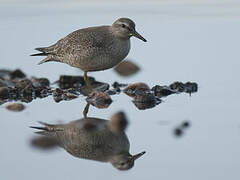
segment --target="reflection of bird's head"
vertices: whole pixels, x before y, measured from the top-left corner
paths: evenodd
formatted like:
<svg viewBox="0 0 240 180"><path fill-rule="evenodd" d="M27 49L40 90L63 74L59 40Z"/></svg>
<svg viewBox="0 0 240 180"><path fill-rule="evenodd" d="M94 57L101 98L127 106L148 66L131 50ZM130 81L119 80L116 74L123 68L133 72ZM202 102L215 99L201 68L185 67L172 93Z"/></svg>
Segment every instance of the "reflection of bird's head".
<svg viewBox="0 0 240 180"><path fill-rule="evenodd" d="M128 153L119 154L114 156L110 161L114 167L120 170L127 170L133 167L134 165L135 160L139 158L144 154L145 154L145 151L142 152L135 155L131 155Z"/></svg>

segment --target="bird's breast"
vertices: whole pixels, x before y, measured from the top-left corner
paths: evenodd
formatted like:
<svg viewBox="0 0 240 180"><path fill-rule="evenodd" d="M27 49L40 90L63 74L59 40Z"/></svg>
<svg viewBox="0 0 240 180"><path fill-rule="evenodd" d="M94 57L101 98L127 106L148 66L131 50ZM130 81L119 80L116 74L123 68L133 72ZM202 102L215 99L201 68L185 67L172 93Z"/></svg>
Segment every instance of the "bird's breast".
<svg viewBox="0 0 240 180"><path fill-rule="evenodd" d="M112 58L116 58L120 60L123 60L128 54L130 50L130 40L121 40L117 39L109 48L110 53L112 57Z"/></svg>
<svg viewBox="0 0 240 180"><path fill-rule="evenodd" d="M97 51L97 55L93 56L95 57L89 61L89 64L88 71L95 71L108 69L113 67L122 61L128 54L130 50L130 40L119 40L117 39L110 43L111 44L107 47L101 48Z"/></svg>

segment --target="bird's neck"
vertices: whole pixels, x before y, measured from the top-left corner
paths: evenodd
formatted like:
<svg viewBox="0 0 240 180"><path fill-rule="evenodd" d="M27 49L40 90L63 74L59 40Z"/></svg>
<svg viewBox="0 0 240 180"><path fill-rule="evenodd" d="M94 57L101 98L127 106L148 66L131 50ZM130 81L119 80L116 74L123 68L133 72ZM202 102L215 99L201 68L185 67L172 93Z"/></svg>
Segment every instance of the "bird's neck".
<svg viewBox="0 0 240 180"><path fill-rule="evenodd" d="M110 31L114 36L120 40L126 41L130 40L130 36L127 36L121 32L120 32L118 28L111 26L110 27Z"/></svg>

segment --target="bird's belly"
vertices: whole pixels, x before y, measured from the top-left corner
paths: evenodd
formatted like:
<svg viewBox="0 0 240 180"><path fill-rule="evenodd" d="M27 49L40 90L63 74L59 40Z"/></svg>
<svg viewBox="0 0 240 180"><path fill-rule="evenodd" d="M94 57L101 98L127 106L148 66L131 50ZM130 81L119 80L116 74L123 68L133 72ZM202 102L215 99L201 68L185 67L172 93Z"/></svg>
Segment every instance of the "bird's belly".
<svg viewBox="0 0 240 180"><path fill-rule="evenodd" d="M106 57L101 57L90 60L91 63L89 65L87 69L87 71L99 71L108 69L113 67L122 61L125 57L123 58L115 57L117 58L109 57L104 56Z"/></svg>
<svg viewBox="0 0 240 180"><path fill-rule="evenodd" d="M85 71L99 71L108 69L113 67L119 63L128 55L130 48L130 42L126 42L123 46L113 46L107 49L100 49L97 53L93 53L94 55L84 59L78 61L80 62L78 63L80 68Z"/></svg>

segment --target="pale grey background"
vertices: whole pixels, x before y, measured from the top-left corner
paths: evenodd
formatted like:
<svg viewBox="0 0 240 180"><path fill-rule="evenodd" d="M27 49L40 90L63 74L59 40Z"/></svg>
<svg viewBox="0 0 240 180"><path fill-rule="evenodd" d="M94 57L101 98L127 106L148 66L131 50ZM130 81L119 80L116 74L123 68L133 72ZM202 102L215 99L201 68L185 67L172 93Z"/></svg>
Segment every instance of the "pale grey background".
<svg viewBox="0 0 240 180"><path fill-rule="evenodd" d="M89 74L100 80L111 83L116 80L122 82L146 82L151 86L158 84L164 85L177 81L196 81L199 85L199 92L190 97L186 94L176 95L164 99L165 102L152 109L142 111L138 111L126 95L113 96L114 103L108 109L102 110L91 107L89 116L108 119L115 111L124 110L130 119L130 125L127 131L131 144L131 153L135 153L145 150L147 153L137 161L134 168L126 172L120 172L108 164L74 158L62 149L45 152L31 148L29 141L34 134L28 126L37 125L37 121L44 121L52 123L62 120L66 122L77 119L82 117L82 111L85 104L83 97L67 102L54 103L52 97L34 101L26 106L26 110L20 113L9 112L0 105L0 178L5 180L22 179L33 179L37 180L48 179L132 179L159 179L170 180L174 179L191 180L215 179L220 180L238 180L240 160L239 97L240 86L239 81L240 4L236 1L226 1L206 3L182 3L178 2L162 3L153 2L149 3L107 3L95 4L91 2L83 2L59 3L55 1L50 3L22 3L17 2L13 3L3 2L0 6L0 68L20 68L29 75L48 77L54 82L61 74L80 75L81 71L63 64L49 63L39 66L35 64L42 58L30 57L36 47L50 45L74 30L88 26L110 24L119 17L130 17L136 22L138 31L149 41L145 43L136 39L132 39L132 48L129 57L141 67L142 71L130 79L121 78L111 70ZM177 139L173 137L172 132L173 128L184 119L189 119L192 123L192 127L188 130L183 138ZM160 121L169 121L168 125L162 126Z"/></svg>

